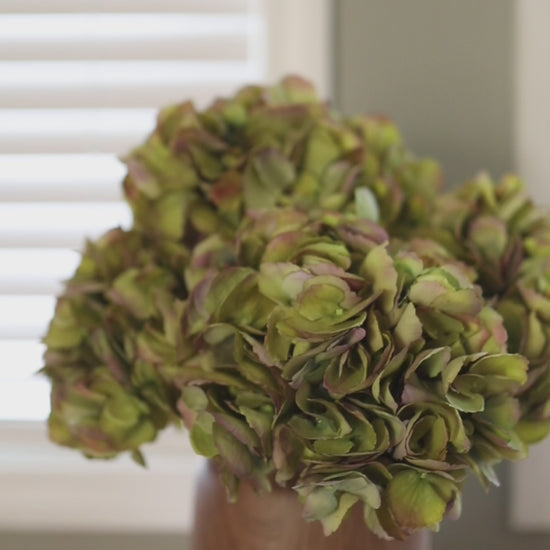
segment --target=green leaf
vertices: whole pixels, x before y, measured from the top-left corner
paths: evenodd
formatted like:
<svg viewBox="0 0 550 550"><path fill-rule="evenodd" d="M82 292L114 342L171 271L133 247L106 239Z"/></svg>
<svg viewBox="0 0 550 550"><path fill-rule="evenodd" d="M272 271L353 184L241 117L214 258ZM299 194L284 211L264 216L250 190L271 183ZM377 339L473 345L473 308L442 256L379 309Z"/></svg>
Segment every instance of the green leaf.
<svg viewBox="0 0 550 550"><path fill-rule="evenodd" d="M364 218L374 222L378 222L380 217L380 211L377 200L373 192L368 187L360 187L355 190L355 202L357 215L362 218Z"/></svg>
<svg viewBox="0 0 550 550"><path fill-rule="evenodd" d="M200 412L197 416L193 425L190 431L190 442L195 452L210 459L219 454L213 438L213 430L214 418L211 414L204 412Z"/></svg>
<svg viewBox="0 0 550 550"><path fill-rule="evenodd" d="M474 394L460 393L456 392L451 389L447 394L446 398L449 404L462 412L471 413L483 411L485 407L485 400L483 396L478 394Z"/></svg>
<svg viewBox="0 0 550 550"><path fill-rule="evenodd" d="M63 349L78 346L84 337L86 332L75 317L72 309L71 304L68 300L60 299L56 307L55 315L51 322L47 333L43 341L50 349Z"/></svg>
<svg viewBox="0 0 550 550"><path fill-rule="evenodd" d="M307 144L306 154L304 160L304 169L308 172L320 178L328 166L339 158L342 153L339 145L336 140L333 130L326 126L317 125L310 134Z"/></svg>
<svg viewBox="0 0 550 550"><path fill-rule="evenodd" d="M335 488L339 491L346 492L358 497L366 504L372 508L376 509L380 507L381 503L381 499L380 492L377 486L366 477L362 475L351 474L350 476L334 483Z"/></svg>
<svg viewBox="0 0 550 550"><path fill-rule="evenodd" d="M505 222L494 217L486 216L481 216L472 222L469 229L469 239L482 253L485 258L492 261L497 261L504 255L508 242L508 237L507 228Z"/></svg>
<svg viewBox="0 0 550 550"><path fill-rule="evenodd" d="M505 395L499 395L487 400L484 411L479 416L498 426L498 427L506 430L514 428L520 418L521 413L519 403L517 399L511 396Z"/></svg>
<svg viewBox="0 0 550 550"><path fill-rule="evenodd" d="M304 446L303 442L296 436L290 428L285 425L279 425L274 429L273 438L273 462L276 468L276 480L279 484L283 484L287 481L293 479L297 473L300 465L303 458Z"/></svg>
<svg viewBox="0 0 550 550"><path fill-rule="evenodd" d="M252 210L259 209L266 209L276 206L282 193L296 178L294 165L288 160L276 149L264 149L251 158L246 172L244 178L244 195L247 208Z"/></svg>
<svg viewBox="0 0 550 550"><path fill-rule="evenodd" d="M219 412L214 412L213 415L217 427L222 428L228 432L249 449L255 449L259 447L259 439L258 435L242 418L238 418L232 415Z"/></svg>
<svg viewBox="0 0 550 550"><path fill-rule="evenodd" d="M315 451L321 455L330 456L343 456L347 454L354 446L352 442L347 439L329 439L325 440L319 440L315 441L313 446Z"/></svg>
<svg viewBox="0 0 550 550"><path fill-rule="evenodd" d="M398 275L393 262L385 247L386 246L377 246L370 251L364 261L360 272L373 282L373 294L381 293L380 300L383 313L389 313L393 307L395 299L397 295L397 287Z"/></svg>
<svg viewBox="0 0 550 550"><path fill-rule="evenodd" d="M292 75L286 77L279 83L265 90L271 105L303 104L317 104L319 100L317 93L313 85L309 82L301 77Z"/></svg>
<svg viewBox="0 0 550 550"><path fill-rule="evenodd" d="M240 478L249 478L253 475L254 467L254 461L248 448L224 428L215 422L212 427L214 443L224 464L229 470L233 474Z"/></svg>
<svg viewBox="0 0 550 550"><path fill-rule="evenodd" d="M269 455L271 451L271 431L273 420L273 410L265 411L265 406L263 410L258 410L243 406L239 406L239 410L245 417L248 424L260 438L264 451Z"/></svg>
<svg viewBox="0 0 550 550"><path fill-rule="evenodd" d="M324 385L331 395L338 398L358 390L365 386L367 376L368 362L368 358L363 349L358 348L341 356L341 357L332 359L326 369L323 380Z"/></svg>
<svg viewBox="0 0 550 550"><path fill-rule="evenodd" d="M531 445L539 442L546 438L550 433L550 419L544 420L535 420L521 419L516 428L516 432L523 442L529 445Z"/></svg>
<svg viewBox="0 0 550 550"><path fill-rule="evenodd" d="M492 375L505 378L521 385L527 381L527 376L528 362L526 358L520 355L508 354L500 354L498 355L489 355L480 359L471 367L470 372L473 374L478 374L488 376Z"/></svg>
<svg viewBox="0 0 550 550"><path fill-rule="evenodd" d="M332 489L323 487L313 488L307 495L305 499L304 510L304 517L310 521L323 519L333 512L338 508L338 501ZM299 487L297 489L299 493L304 494L305 491L301 491Z"/></svg>
<svg viewBox="0 0 550 550"><path fill-rule="evenodd" d="M202 411L206 409L208 405L208 399L204 391L200 387L196 386L187 386L182 389L182 398L185 403L191 410L196 411Z"/></svg>
<svg viewBox="0 0 550 550"><path fill-rule="evenodd" d="M394 334L397 342L401 347L406 347L418 341L422 336L422 325L416 314L416 310L413 304L409 303L405 307L394 330Z"/></svg>
<svg viewBox="0 0 550 550"><path fill-rule="evenodd" d="M189 202L189 195L184 192L171 192L164 195L155 202L153 208L154 216L149 216L155 220L154 227L157 232L166 237L175 240L179 240L183 236ZM146 223L152 223L148 219Z"/></svg>
<svg viewBox="0 0 550 550"><path fill-rule="evenodd" d="M132 460L139 465L143 467L147 467L145 458L143 454L139 449L136 449L132 451L131 456Z"/></svg>

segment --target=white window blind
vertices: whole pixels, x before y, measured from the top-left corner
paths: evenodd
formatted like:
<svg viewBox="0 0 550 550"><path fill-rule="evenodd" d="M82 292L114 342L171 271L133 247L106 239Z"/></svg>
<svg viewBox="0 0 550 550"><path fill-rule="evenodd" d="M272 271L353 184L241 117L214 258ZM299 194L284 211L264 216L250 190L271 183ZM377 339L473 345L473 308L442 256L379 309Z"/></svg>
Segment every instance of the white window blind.
<svg viewBox="0 0 550 550"><path fill-rule="evenodd" d="M218 95L227 95L246 83L266 80L263 22L258 3L238 0L0 0L0 358L0 420L42 420L49 413L49 389L47 381L34 374L41 366L43 347L40 342L54 309L55 295L62 289L60 282L71 275L79 260L78 252L87 236L93 238L115 225L128 226L131 222L130 210L121 199L121 183L125 168L116 158L141 142L154 124L156 111L162 105L191 98L201 107Z"/></svg>

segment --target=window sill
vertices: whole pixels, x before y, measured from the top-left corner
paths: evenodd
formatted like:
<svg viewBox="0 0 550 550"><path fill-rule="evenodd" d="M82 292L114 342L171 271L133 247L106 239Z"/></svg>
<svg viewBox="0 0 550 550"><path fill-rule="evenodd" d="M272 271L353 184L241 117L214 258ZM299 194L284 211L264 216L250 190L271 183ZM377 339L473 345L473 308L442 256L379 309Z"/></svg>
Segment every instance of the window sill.
<svg viewBox="0 0 550 550"><path fill-rule="evenodd" d="M1 422L0 427L0 485L3 494L0 503L0 530L17 530L111 532L163 532L178 533L189 532L192 519L195 477L202 464L202 459L194 454L184 432L168 431L156 442L144 448L148 469L142 469L125 456L112 461L89 461L75 451L57 447L48 441L44 424L32 422Z"/></svg>

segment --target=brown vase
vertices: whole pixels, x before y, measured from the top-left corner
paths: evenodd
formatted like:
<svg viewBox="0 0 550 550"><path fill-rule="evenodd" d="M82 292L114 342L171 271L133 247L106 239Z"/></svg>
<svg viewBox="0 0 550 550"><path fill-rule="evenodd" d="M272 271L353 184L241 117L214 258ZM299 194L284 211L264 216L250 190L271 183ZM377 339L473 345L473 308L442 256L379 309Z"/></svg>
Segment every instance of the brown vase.
<svg viewBox="0 0 550 550"><path fill-rule="evenodd" d="M248 485L242 482L237 503L227 503L225 491L214 468L210 465L204 469L198 481L194 527L191 550L430 550L431 546L430 532L424 531L412 536L406 542L381 540L370 532L363 521L361 506L356 506L337 532L328 537L324 536L319 522L309 523L302 520L302 507L295 493L289 489L278 488L268 495L259 495Z"/></svg>

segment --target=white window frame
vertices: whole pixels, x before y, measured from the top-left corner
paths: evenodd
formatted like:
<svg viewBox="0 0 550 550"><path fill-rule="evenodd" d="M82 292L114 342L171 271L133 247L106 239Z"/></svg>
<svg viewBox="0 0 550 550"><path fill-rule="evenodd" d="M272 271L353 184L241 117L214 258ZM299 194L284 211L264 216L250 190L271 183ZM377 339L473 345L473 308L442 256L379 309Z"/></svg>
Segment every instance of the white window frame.
<svg viewBox="0 0 550 550"><path fill-rule="evenodd" d="M48 441L44 424L37 422L0 422L0 528L13 530L130 532L188 532L192 515L194 479L202 461L195 456L187 441L186 434L173 430L163 434L159 440L143 449L152 469L146 473L125 457L108 462L86 460L75 451L59 448ZM250 0L252 6L266 15L267 51L267 81L272 82L289 73L300 74L315 83L322 97L329 98L332 91L332 0Z"/></svg>
<svg viewBox="0 0 550 550"><path fill-rule="evenodd" d="M550 78L550 35L547 28L550 23L550 3L546 0L517 0L515 4L516 48L515 132L516 136L515 150L517 171L526 182L532 195L539 204L546 207L550 206ZM517 531L550 532L550 438L531 448L529 458L513 466L511 474L510 513L510 524Z"/></svg>

